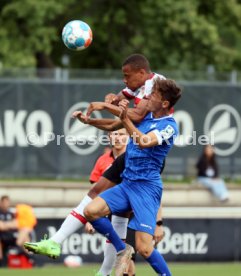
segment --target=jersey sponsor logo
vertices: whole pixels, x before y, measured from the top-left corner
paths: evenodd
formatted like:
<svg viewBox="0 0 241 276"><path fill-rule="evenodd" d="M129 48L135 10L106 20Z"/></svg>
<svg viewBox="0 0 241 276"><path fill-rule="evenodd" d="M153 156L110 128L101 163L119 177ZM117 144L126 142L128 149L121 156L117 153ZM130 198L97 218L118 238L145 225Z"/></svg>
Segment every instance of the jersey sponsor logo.
<svg viewBox="0 0 241 276"><path fill-rule="evenodd" d="M150 128L155 128L157 124L155 123L153 124L151 124Z"/></svg>
<svg viewBox="0 0 241 276"><path fill-rule="evenodd" d="M239 114L236 109L229 105L225 104L221 104L212 108L207 115L204 124L204 131L206 135L214 134L214 146L216 154L223 156L228 156L232 154L239 148L241 140L241 119Z"/></svg>
<svg viewBox="0 0 241 276"><path fill-rule="evenodd" d="M148 225L141 223L140 226L147 228L152 229L152 227Z"/></svg>
<svg viewBox="0 0 241 276"><path fill-rule="evenodd" d="M77 142L67 144L72 151L80 155L87 155L92 153L97 150L99 146L98 139L103 133L103 131L96 128L92 126L80 123L79 121L71 117L73 112L78 110L83 112L85 115L89 104L88 102L82 102L74 105L70 108L66 114L64 121L64 130L65 136L69 136L73 138ZM91 116L94 118L102 118L100 111L94 111Z"/></svg>
<svg viewBox="0 0 241 276"><path fill-rule="evenodd" d="M167 140L174 135L175 131L173 127L170 125L168 125L165 129L160 131L160 133L163 139L166 140Z"/></svg>

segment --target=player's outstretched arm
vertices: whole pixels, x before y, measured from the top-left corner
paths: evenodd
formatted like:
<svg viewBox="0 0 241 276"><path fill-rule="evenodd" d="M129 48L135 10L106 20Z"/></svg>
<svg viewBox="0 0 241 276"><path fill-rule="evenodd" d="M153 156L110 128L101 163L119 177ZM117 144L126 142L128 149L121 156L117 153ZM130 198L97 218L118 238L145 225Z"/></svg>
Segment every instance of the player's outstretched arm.
<svg viewBox="0 0 241 276"><path fill-rule="evenodd" d="M108 131L112 131L117 130L123 128L123 124L122 124L121 120L117 119L111 119L105 118L103 119L90 119L89 124L90 125L95 126L97 128Z"/></svg>
<svg viewBox="0 0 241 276"><path fill-rule="evenodd" d="M147 101L149 100L143 99L142 99L135 108L128 108L128 112L127 112L129 119L135 123L138 123L142 121L142 120L146 115L148 111L146 107L147 105ZM119 106L114 105L109 103L103 102L91 102L87 110L87 117L89 117L93 111L98 110L106 110L114 115L119 117L122 111Z"/></svg>
<svg viewBox="0 0 241 276"><path fill-rule="evenodd" d="M99 110L97 111L106 110L116 116L119 116L121 112L121 109L117 106L109 103L103 102L91 102L87 110L86 116L89 117L93 111Z"/></svg>
<svg viewBox="0 0 241 276"><path fill-rule="evenodd" d="M113 131L118 129L123 128L123 126L122 122L118 119L112 119L108 118L98 119L90 118L85 115L80 111L75 111L72 115L72 117L77 119L81 122L85 124L88 124L94 126L99 129L101 129L107 131Z"/></svg>
<svg viewBox="0 0 241 276"><path fill-rule="evenodd" d="M110 93L105 96L105 102L108 103L116 105L118 105L118 104L121 100L126 98L122 92L121 90L118 94Z"/></svg>

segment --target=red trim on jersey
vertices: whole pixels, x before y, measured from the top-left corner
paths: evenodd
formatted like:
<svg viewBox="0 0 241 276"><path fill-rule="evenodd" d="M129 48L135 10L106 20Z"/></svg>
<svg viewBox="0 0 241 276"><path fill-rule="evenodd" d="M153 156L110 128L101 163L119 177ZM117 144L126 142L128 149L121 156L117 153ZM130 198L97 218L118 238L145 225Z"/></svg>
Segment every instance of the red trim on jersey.
<svg viewBox="0 0 241 276"><path fill-rule="evenodd" d="M152 79L155 75L155 73L151 73L149 78L147 79Z"/></svg>
<svg viewBox="0 0 241 276"><path fill-rule="evenodd" d="M174 113L174 107L172 107L169 112L169 115L173 115Z"/></svg>
<svg viewBox="0 0 241 276"><path fill-rule="evenodd" d="M73 210L72 210L70 214L80 221L82 224L86 224L87 222L86 218L79 214Z"/></svg>
<svg viewBox="0 0 241 276"><path fill-rule="evenodd" d="M134 105L138 105L138 104L142 99L136 97L134 100Z"/></svg>
<svg viewBox="0 0 241 276"><path fill-rule="evenodd" d="M130 99L132 99L136 97L131 95L127 92L128 91L123 90L122 91L122 92L124 95L126 97Z"/></svg>

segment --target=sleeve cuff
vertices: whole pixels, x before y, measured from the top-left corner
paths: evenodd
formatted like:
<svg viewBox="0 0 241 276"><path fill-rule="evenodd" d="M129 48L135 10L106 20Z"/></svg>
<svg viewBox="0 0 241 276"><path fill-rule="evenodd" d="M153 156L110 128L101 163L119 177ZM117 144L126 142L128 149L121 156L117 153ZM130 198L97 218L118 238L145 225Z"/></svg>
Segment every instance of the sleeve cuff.
<svg viewBox="0 0 241 276"><path fill-rule="evenodd" d="M124 96L125 96L130 99L132 99L136 97L134 96L129 94L127 91L123 90L122 92Z"/></svg>
<svg viewBox="0 0 241 276"><path fill-rule="evenodd" d="M163 141L162 135L160 133L156 128L154 131L153 129L153 132L156 136L158 141L158 145L161 145Z"/></svg>

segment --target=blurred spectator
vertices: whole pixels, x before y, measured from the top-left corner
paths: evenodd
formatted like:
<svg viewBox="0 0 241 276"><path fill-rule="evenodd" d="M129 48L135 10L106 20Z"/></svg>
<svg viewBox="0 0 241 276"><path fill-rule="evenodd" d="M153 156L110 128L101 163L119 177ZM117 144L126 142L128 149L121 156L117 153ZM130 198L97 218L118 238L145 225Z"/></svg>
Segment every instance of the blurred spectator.
<svg viewBox="0 0 241 276"><path fill-rule="evenodd" d="M22 249L24 242L30 241L32 233L37 221L31 206L23 204L18 204L16 207L16 213L14 214L10 209L10 199L7 195L3 195L0 200L0 262L3 262L4 258L6 262L6 255L9 248L14 247L18 247Z"/></svg>
<svg viewBox="0 0 241 276"><path fill-rule="evenodd" d="M7 248L16 244L17 229L8 229L7 231L6 223L12 222L15 220L15 216L13 212L10 211L10 201L9 197L5 195L1 197L0 202L0 264L3 265L3 260L5 256L4 257Z"/></svg>
<svg viewBox="0 0 241 276"><path fill-rule="evenodd" d="M198 182L211 191L213 195L221 201L226 201L229 197L227 188L223 179L219 178L218 170L218 166L215 155L213 147L210 145L208 145L204 147L202 155L200 157L198 162L196 166L198 170Z"/></svg>

